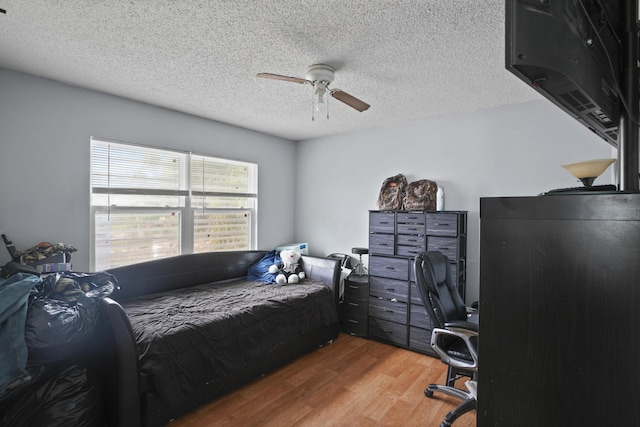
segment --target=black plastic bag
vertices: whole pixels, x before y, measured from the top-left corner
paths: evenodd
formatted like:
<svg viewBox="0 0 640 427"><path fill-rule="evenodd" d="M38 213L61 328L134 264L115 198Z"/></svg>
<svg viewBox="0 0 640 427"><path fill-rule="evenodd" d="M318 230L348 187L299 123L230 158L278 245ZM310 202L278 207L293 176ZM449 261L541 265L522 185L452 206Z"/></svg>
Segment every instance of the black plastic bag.
<svg viewBox="0 0 640 427"><path fill-rule="evenodd" d="M102 411L100 389L99 384L94 384L87 374L88 370L75 364L64 368L46 368L42 367L32 375L32 380L0 402L0 427L51 427L55 426L74 427L89 427L102 425Z"/></svg>
<svg viewBox="0 0 640 427"><path fill-rule="evenodd" d="M31 301L28 308L25 332L25 337L29 351L29 361L51 362L63 360L73 355L87 340L94 332L98 316L98 300L81 295L76 304L72 305L64 301L47 298L38 298Z"/></svg>
<svg viewBox="0 0 640 427"><path fill-rule="evenodd" d="M38 295L30 300L27 315L25 331L25 337L29 353L29 360L33 362L49 363L67 359L76 353L88 340L94 333L99 317L99 299L111 294L115 285L115 277L106 273L85 274L69 273L48 276L38 287Z"/></svg>
<svg viewBox="0 0 640 427"><path fill-rule="evenodd" d="M91 297L98 298L102 298L111 294L118 283L114 276L106 272L88 273L64 272L45 277L42 283L37 286L39 296L49 298L61 300L70 303L76 302L81 295L86 294Z"/></svg>

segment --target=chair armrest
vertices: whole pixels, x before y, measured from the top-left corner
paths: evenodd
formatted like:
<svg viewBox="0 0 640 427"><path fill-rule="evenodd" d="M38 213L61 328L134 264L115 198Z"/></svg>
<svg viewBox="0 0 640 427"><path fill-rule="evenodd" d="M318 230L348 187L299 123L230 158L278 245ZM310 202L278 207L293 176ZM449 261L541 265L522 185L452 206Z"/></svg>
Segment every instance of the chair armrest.
<svg viewBox="0 0 640 427"><path fill-rule="evenodd" d="M431 337L431 346L435 352L439 355L442 362L452 367L477 372L478 366L478 355L477 350L471 339L478 336L477 325L470 322L462 321L448 322L444 328L434 328ZM470 361L456 357L448 353L439 346L440 338L444 336L453 336L463 341L467 348L472 360Z"/></svg>
<svg viewBox="0 0 640 427"><path fill-rule="evenodd" d="M445 328L453 330L470 331L475 332L475 336L478 334L478 324L473 322L467 321L453 321L445 323Z"/></svg>

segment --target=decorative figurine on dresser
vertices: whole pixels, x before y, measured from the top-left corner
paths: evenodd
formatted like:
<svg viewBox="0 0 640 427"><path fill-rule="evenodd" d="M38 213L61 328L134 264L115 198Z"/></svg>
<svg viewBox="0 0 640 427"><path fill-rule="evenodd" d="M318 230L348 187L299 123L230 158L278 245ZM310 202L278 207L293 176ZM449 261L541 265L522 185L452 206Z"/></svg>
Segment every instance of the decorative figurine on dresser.
<svg viewBox="0 0 640 427"><path fill-rule="evenodd" d="M435 355L429 345L432 326L416 288L413 269L413 261L416 255L424 251L437 250L446 255L451 261L452 272L457 279L458 290L464 300L465 292L467 211L407 211L371 210L369 214L369 282L368 337L420 352Z"/></svg>

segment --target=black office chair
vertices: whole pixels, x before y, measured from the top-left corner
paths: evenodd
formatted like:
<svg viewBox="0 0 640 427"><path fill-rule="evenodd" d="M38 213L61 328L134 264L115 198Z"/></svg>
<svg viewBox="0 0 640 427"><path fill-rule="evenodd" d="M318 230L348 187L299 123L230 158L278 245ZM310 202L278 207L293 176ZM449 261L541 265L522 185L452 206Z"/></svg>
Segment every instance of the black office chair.
<svg viewBox="0 0 640 427"><path fill-rule="evenodd" d="M424 392L427 397L432 397L434 392L441 392L464 401L446 415L440 427L448 427L461 415L476 408L476 392L478 361L477 346L478 324L469 320L468 311L463 302L451 273L449 259L439 251L430 251L416 255L414 263L416 285L422 301L434 327L432 333L430 344L434 351L439 355L442 362L448 365L446 385L430 384ZM470 377L466 384L468 391L455 387L455 381L463 377Z"/></svg>

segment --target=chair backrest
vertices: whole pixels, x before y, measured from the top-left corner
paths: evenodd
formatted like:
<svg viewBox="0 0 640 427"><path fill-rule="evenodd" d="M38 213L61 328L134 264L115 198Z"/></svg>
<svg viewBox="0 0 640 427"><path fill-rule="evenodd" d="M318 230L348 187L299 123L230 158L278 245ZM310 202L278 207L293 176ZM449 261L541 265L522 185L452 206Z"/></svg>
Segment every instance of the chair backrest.
<svg viewBox="0 0 640 427"><path fill-rule="evenodd" d="M451 266L447 256L438 251L429 251L421 253L415 257L414 269L417 288L427 312L435 327L443 328L445 323L456 320L467 320L466 308L451 274Z"/></svg>

